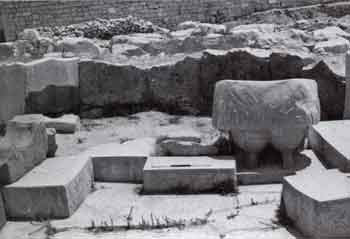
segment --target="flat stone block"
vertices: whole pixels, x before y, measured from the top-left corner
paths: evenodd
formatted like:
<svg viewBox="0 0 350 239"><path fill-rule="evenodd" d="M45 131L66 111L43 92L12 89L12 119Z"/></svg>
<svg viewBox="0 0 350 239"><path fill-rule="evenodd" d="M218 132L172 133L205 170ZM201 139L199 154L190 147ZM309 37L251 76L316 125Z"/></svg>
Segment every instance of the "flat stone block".
<svg viewBox="0 0 350 239"><path fill-rule="evenodd" d="M72 114L68 114L57 118L53 118L45 117L45 123L47 128L54 128L57 132L58 133L64 133L68 134L73 133L77 130L80 124L80 120L79 116Z"/></svg>
<svg viewBox="0 0 350 239"><path fill-rule="evenodd" d="M93 167L91 161L87 156L79 156L50 158L32 170L18 181L3 188L4 201L8 218L15 219L31 219L29 220L65 218L70 216L79 206L90 192L92 188L93 176Z"/></svg>
<svg viewBox="0 0 350 239"><path fill-rule="evenodd" d="M310 127L309 134L309 143L311 147L315 152L320 159L325 163L328 168L337 168L341 171L346 172L350 172L350 149L349 145L350 139L350 120L345 120L341 121L324 121Z"/></svg>
<svg viewBox="0 0 350 239"><path fill-rule="evenodd" d="M232 192L237 192L236 163L234 159L222 159L211 157L149 157L144 168L144 193L196 193L213 191Z"/></svg>
<svg viewBox="0 0 350 239"><path fill-rule="evenodd" d="M292 220L294 224L305 236L315 238L347 238L350 234L350 180L347 176L336 169L331 170L302 172L295 175L284 178L282 195L282 209L287 217Z"/></svg>
<svg viewBox="0 0 350 239"><path fill-rule="evenodd" d="M94 169L95 180L103 182L120 182L141 183L143 180L143 169L146 162L147 158L146 156L109 156L104 157L92 157Z"/></svg>

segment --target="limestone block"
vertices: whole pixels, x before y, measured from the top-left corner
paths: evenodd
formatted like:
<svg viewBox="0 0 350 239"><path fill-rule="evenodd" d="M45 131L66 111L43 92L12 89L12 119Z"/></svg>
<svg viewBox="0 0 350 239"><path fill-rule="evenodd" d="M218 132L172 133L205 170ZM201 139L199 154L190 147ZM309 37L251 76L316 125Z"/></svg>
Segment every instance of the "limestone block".
<svg viewBox="0 0 350 239"><path fill-rule="evenodd" d="M25 109L26 83L26 73L23 64L4 64L0 66L0 119L0 126L4 127L6 123L16 115L24 113Z"/></svg>
<svg viewBox="0 0 350 239"><path fill-rule="evenodd" d="M162 152L166 155L173 156L192 156L217 155L218 153L218 149L216 146L208 144L203 144L195 142L187 141L169 140L165 140L160 143L160 147Z"/></svg>
<svg viewBox="0 0 350 239"><path fill-rule="evenodd" d="M53 128L47 128L46 131L48 138L48 148L47 157L54 157L58 147L56 143L56 130Z"/></svg>
<svg viewBox="0 0 350 239"><path fill-rule="evenodd" d="M320 108L317 90L317 85L315 81L307 79L290 79L292 80L270 81L266 82L256 81L239 81L225 80L217 83L215 88L213 110L213 125L220 130L230 132L235 143L248 153L247 164L248 168L253 168L257 166L257 155L267 144L271 143L274 147L282 152L284 169L293 167L292 153L303 143L309 126L317 123L320 119Z"/></svg>
<svg viewBox="0 0 350 239"><path fill-rule="evenodd" d="M160 135L162 136L158 137L157 142L159 143L165 140L171 140L186 141L200 143L201 141L201 137L200 133L192 129L183 129L185 130L180 130L168 132L166 135Z"/></svg>
<svg viewBox="0 0 350 239"><path fill-rule="evenodd" d="M283 212L305 236L315 238L346 238L350 233L350 195L349 191L350 181L345 175L336 170L326 170L322 171L312 171L300 172L293 176L289 176L284 178L282 194L282 208Z"/></svg>
<svg viewBox="0 0 350 239"><path fill-rule="evenodd" d="M31 220L65 218L70 216L79 206L90 192L92 188L93 176L93 167L90 159L84 155L76 155L78 156L50 158L32 170L17 182L3 188L3 193L6 210L9 218L20 219L29 219Z"/></svg>
<svg viewBox="0 0 350 239"><path fill-rule="evenodd" d="M223 159L216 159L208 157L149 157L144 168L144 182L143 184L145 193L196 193L208 191L218 191L222 190L232 192L236 192L237 188L236 167L235 160Z"/></svg>
<svg viewBox="0 0 350 239"><path fill-rule="evenodd" d="M337 37L350 38L350 34L344 31L338 27L334 26L329 26L327 27L322 29L318 29L313 32L313 35L316 40L327 40L337 38Z"/></svg>
<svg viewBox="0 0 350 239"><path fill-rule="evenodd" d="M343 118L346 119L350 119L350 52L347 52L345 59L345 66L346 72L345 70L346 78L346 83L345 98L344 109Z"/></svg>
<svg viewBox="0 0 350 239"><path fill-rule="evenodd" d="M78 130L80 124L80 120L79 116L72 114L67 114L60 117L56 118L45 117L45 124L47 128L54 128L57 132L58 133L66 133L71 134Z"/></svg>
<svg viewBox="0 0 350 239"><path fill-rule="evenodd" d="M55 118L47 117L41 114L26 114L22 115L14 116L13 120L18 121L23 121L35 123L36 122L43 122L47 129L48 128L53 128L58 133L66 134L70 133L74 133L79 127L80 123L80 119L79 116L72 114L63 115L63 116Z"/></svg>
<svg viewBox="0 0 350 239"><path fill-rule="evenodd" d="M68 52L72 53L76 56L86 58L97 58L99 57L101 53L101 49L91 40L86 38L75 38L67 37L62 40L57 42L57 46L56 51L62 52L64 54Z"/></svg>
<svg viewBox="0 0 350 239"><path fill-rule="evenodd" d="M6 217L4 204L3 201L1 193L0 196L0 231L1 229L6 223Z"/></svg>
<svg viewBox="0 0 350 239"><path fill-rule="evenodd" d="M4 43L0 43L0 61L7 60L12 57L14 56L14 44L10 42L6 42Z"/></svg>
<svg viewBox="0 0 350 239"><path fill-rule="evenodd" d="M349 40L346 39L341 37L337 37L326 41L322 41L316 44L314 48L314 51L319 53L330 52L328 53L338 54L345 53L349 50L350 44Z"/></svg>
<svg viewBox="0 0 350 239"><path fill-rule="evenodd" d="M329 168L336 168L343 172L350 172L350 152L348 142L350 142L350 138L347 132L350 128L350 120L344 120L342 121L322 121L317 124L310 127L308 138L309 143L311 147L320 158L325 164Z"/></svg>
<svg viewBox="0 0 350 239"><path fill-rule="evenodd" d="M105 156L107 157L100 156L92 157L94 169L95 180L105 182L117 182L140 183L143 181L143 168L146 162L147 158L146 156Z"/></svg>
<svg viewBox="0 0 350 239"><path fill-rule="evenodd" d="M34 122L31 120L27 120L24 118L16 118L8 122L6 136L0 140L0 161L5 163L0 169L0 184L8 184L13 182L20 178L34 167L46 159L48 148L48 142L45 124L39 121Z"/></svg>
<svg viewBox="0 0 350 239"><path fill-rule="evenodd" d="M45 58L25 64L27 75L26 84L27 82L26 112L29 113L58 114L77 111L79 104L79 87L78 58Z"/></svg>

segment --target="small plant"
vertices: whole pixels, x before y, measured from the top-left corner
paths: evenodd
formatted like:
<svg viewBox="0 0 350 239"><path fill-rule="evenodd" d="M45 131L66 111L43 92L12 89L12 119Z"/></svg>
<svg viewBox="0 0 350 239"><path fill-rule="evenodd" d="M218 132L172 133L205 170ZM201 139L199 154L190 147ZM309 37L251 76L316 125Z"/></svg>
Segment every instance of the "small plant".
<svg viewBox="0 0 350 239"><path fill-rule="evenodd" d="M174 116L168 119L170 125L171 124L180 124L181 122L181 118L183 117L179 116Z"/></svg>
<svg viewBox="0 0 350 239"><path fill-rule="evenodd" d="M122 137L124 138L120 138L119 142L120 140L120 144L122 144L128 141L134 140L132 139L134 138Z"/></svg>
<svg viewBox="0 0 350 239"><path fill-rule="evenodd" d="M149 218L141 217L141 221L137 224L133 224L133 207L131 207L128 214L125 218L126 218L126 226L116 226L116 225L111 217L109 221L102 221L98 226L95 220L91 220L91 225L86 229L91 232L98 233L115 231L126 230L154 230L174 228L181 229L185 228L187 226L199 226L208 224L213 212L211 208L202 218L193 218L189 220L183 219L172 219L166 216L161 218L156 216L152 213L150 214Z"/></svg>
<svg viewBox="0 0 350 239"><path fill-rule="evenodd" d="M288 217L286 213L283 199L281 199L281 202L277 210L276 211L276 220L275 220L272 222L278 225L287 226L293 226L294 224L293 220L292 220Z"/></svg>
<svg viewBox="0 0 350 239"><path fill-rule="evenodd" d="M79 137L77 139L77 144L81 144L85 142L84 141L87 139Z"/></svg>
<svg viewBox="0 0 350 239"><path fill-rule="evenodd" d="M133 207L130 207L129 213L127 217L126 216L127 225L127 229L130 229L131 227L132 222L133 218L132 216L133 212Z"/></svg>

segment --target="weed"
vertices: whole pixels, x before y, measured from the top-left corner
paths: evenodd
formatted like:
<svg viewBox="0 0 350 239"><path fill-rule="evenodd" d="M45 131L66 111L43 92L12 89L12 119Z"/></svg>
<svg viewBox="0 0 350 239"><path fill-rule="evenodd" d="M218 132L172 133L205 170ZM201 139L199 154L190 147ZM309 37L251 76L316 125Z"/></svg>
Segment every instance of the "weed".
<svg viewBox="0 0 350 239"><path fill-rule="evenodd" d="M181 118L183 117L179 116L174 116L168 119L170 125L171 124L180 124L181 122Z"/></svg>
<svg viewBox="0 0 350 239"><path fill-rule="evenodd" d="M166 229L173 228L182 229L189 226L199 226L208 224L210 222L210 218L213 212L211 209L201 218L193 218L188 220L184 219L172 219L166 216L161 218L156 216L152 213L150 214L149 218L141 217L141 221L137 224L133 224L133 207L131 207L128 214L125 218L127 224L123 226L116 226L116 225L111 217L109 221L102 221L98 226L96 221L92 220L90 226L86 229L91 232L98 233L105 232L118 231L125 230L123 231L132 230L153 230Z"/></svg>

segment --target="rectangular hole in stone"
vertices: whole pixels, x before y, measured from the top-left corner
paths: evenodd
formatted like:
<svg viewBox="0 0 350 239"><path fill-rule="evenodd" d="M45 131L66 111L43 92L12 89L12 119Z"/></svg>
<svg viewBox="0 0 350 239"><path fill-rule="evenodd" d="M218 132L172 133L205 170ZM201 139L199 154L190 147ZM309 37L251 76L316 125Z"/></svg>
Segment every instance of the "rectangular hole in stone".
<svg viewBox="0 0 350 239"><path fill-rule="evenodd" d="M174 164L170 165L170 167L190 167L193 165L189 164Z"/></svg>

